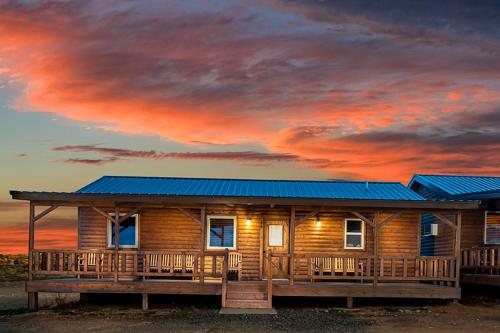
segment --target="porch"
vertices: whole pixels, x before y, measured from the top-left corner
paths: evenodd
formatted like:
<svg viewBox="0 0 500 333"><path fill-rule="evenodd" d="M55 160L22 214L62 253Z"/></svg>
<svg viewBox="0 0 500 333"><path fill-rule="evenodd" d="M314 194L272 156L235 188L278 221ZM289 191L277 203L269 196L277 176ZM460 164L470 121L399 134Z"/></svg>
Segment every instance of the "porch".
<svg viewBox="0 0 500 333"><path fill-rule="evenodd" d="M461 254L461 260L462 264L461 269L461 276L462 282L466 283L496 286L500 286L500 246L485 246L481 247L477 247L466 249L462 249Z"/></svg>
<svg viewBox="0 0 500 333"><path fill-rule="evenodd" d="M220 295L222 307L238 307L271 308L273 296L347 297L347 306L351 307L355 297L389 297L456 299L460 298L460 289L457 283L456 262L455 257L381 256L377 260L372 256L345 256L333 254L296 254L292 260L290 255L268 253L265 259L268 274L261 280L243 281L239 273L245 263L238 252L222 251L217 253L154 251L120 250L116 258L113 250L33 250L33 279L26 284L31 309L37 309L37 292L110 293L143 294L143 308L148 309L148 294L175 294Z"/></svg>

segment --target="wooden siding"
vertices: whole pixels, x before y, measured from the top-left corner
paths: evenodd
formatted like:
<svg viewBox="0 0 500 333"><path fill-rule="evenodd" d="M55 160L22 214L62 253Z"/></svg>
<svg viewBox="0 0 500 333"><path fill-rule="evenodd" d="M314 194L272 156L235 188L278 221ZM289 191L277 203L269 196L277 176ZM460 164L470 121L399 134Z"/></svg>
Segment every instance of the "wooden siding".
<svg viewBox="0 0 500 333"><path fill-rule="evenodd" d="M344 249L344 231L346 218L356 218L348 213L334 213L336 214L321 215L321 226L317 227L315 219L310 219L296 228L295 248L296 254L305 253L333 253L343 255L373 255L373 228L369 225L365 225L365 246L363 250L359 249ZM418 255L418 241L419 213L407 212L399 217L391 221L380 229L380 255ZM389 214L382 214L381 219L383 220Z"/></svg>
<svg viewBox="0 0 500 333"><path fill-rule="evenodd" d="M140 212L140 218L139 249L147 250L160 249L178 251L191 251L200 249L201 239L201 229L198 223L174 208L167 209L145 209ZM263 221L289 221L290 215L290 208L252 208L252 212L245 207L209 206L206 211L206 215L220 215L237 216L237 251L243 254L243 279L257 279L261 277L262 261L262 246L261 242ZM321 227L316 227L316 220L312 218L297 226L295 237L295 253L332 253L340 255L373 255L373 231L371 225L365 225L365 246L363 250L344 249L344 218L355 218L349 213L321 213ZM391 221L380 229L380 255L391 256L402 255L419 256L419 214L415 212L404 212L397 218ZM86 249L105 248L107 244L107 225L105 218L90 208L81 207L79 211L79 249ZM246 223L247 216L251 217L251 224ZM381 217L382 221L389 214L384 214ZM371 214L364 214L368 217L373 218Z"/></svg>
<svg viewBox="0 0 500 333"><path fill-rule="evenodd" d="M461 249L463 249L480 246L483 244L484 223L484 210L473 210L469 211L463 211L462 214L461 245ZM435 237L434 255L453 255L454 237L454 231L451 227L440 222L438 222L438 236Z"/></svg>

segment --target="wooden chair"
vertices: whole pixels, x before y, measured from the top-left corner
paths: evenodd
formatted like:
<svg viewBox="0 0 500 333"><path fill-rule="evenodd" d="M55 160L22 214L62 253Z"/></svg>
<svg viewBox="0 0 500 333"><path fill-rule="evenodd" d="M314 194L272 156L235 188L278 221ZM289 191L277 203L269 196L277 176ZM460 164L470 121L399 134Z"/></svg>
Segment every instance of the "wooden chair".
<svg viewBox="0 0 500 333"><path fill-rule="evenodd" d="M332 258L326 257L328 258L315 257L310 258L310 263L312 272L319 273L321 269L321 265L322 263L323 272L332 273Z"/></svg>
<svg viewBox="0 0 500 333"><path fill-rule="evenodd" d="M154 254L149 254L149 271L152 272L159 272L166 273L170 272L170 255L166 254L162 255ZM159 265L158 255L159 256L161 257L161 264Z"/></svg>
<svg viewBox="0 0 500 333"><path fill-rule="evenodd" d="M79 271L90 272L88 271L102 272L103 270L103 264L104 254L97 254L93 252L83 254L79 254L77 258L78 264L78 269ZM102 275L97 275L97 278L102 278ZM99 263L97 266L97 258L99 258ZM86 265L86 271L85 268L85 263ZM78 275L79 279L80 275Z"/></svg>
<svg viewBox="0 0 500 333"><path fill-rule="evenodd" d="M194 268L194 259L193 255L174 255L174 272L182 272L183 270L183 260L184 258L185 266L185 272L189 272L189 273L193 272Z"/></svg>
<svg viewBox="0 0 500 333"><path fill-rule="evenodd" d="M344 258L335 258L334 262L335 264L335 273L343 273L344 271ZM346 263L346 272L349 273L354 273L355 271L355 262L354 258L347 258L345 259Z"/></svg>
<svg viewBox="0 0 500 333"><path fill-rule="evenodd" d="M238 277L238 281L242 280L241 279L242 267L242 254L237 252L230 252L228 256L228 272L231 273L236 273Z"/></svg>

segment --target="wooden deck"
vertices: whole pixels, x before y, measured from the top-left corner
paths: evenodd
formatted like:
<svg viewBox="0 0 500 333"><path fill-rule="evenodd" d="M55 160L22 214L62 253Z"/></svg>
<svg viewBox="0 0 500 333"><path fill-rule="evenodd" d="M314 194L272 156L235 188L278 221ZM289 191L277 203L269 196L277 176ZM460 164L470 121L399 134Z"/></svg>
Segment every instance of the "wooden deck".
<svg viewBox="0 0 500 333"><path fill-rule="evenodd" d="M464 249L461 251L462 257L461 276L461 280L463 283L493 286L500 286L500 246L486 246L482 247L477 247L468 249Z"/></svg>
<svg viewBox="0 0 500 333"><path fill-rule="evenodd" d="M297 282L292 285L286 280L273 281L272 296L334 297L341 297L422 298L460 299L460 288L424 283L380 283L375 286L371 283L339 282ZM60 278L62 279L35 280L26 282L26 291L32 293L37 292L88 293L119 293L142 294L180 294L203 295L221 295L222 289L222 281L206 281L202 284L197 281L165 280L128 281L99 280L93 279ZM242 286L248 289L251 284L259 289L266 290L267 281L230 281L229 286Z"/></svg>
<svg viewBox="0 0 500 333"><path fill-rule="evenodd" d="M220 295L222 307L245 308L272 308L272 296L337 297L348 297L348 306L352 306L352 299L356 297L379 297L460 299L460 289L457 281L455 257L380 256L378 261L372 256L346 256L331 254L300 254L291 259L289 254L273 254L270 249L264 259L267 266L266 275L262 280L242 281L241 276L241 255L235 252L224 251L205 254L194 252L185 253L162 251L115 251L99 250L33 250L32 278L26 285L30 309L37 309L38 292L111 293L143 294L143 307L147 310L148 294Z"/></svg>

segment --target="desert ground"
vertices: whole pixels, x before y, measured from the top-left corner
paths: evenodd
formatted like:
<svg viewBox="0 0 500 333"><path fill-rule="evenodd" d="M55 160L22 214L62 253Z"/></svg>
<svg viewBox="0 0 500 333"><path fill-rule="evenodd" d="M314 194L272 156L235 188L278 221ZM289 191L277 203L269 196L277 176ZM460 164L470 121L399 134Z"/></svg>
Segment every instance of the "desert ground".
<svg viewBox="0 0 500 333"><path fill-rule="evenodd" d="M354 309L344 309L345 299L275 299L276 315L218 315L220 303L217 297L152 297L149 311L145 312L141 310L139 295L128 295L91 297L81 301L78 294L40 294L41 311L33 313L27 312L24 282L0 282L0 332L138 332L265 332L403 332L407 333L420 332L500 332L500 303L497 296L498 291L466 289L464 299L457 304L447 302L403 300L356 300Z"/></svg>

